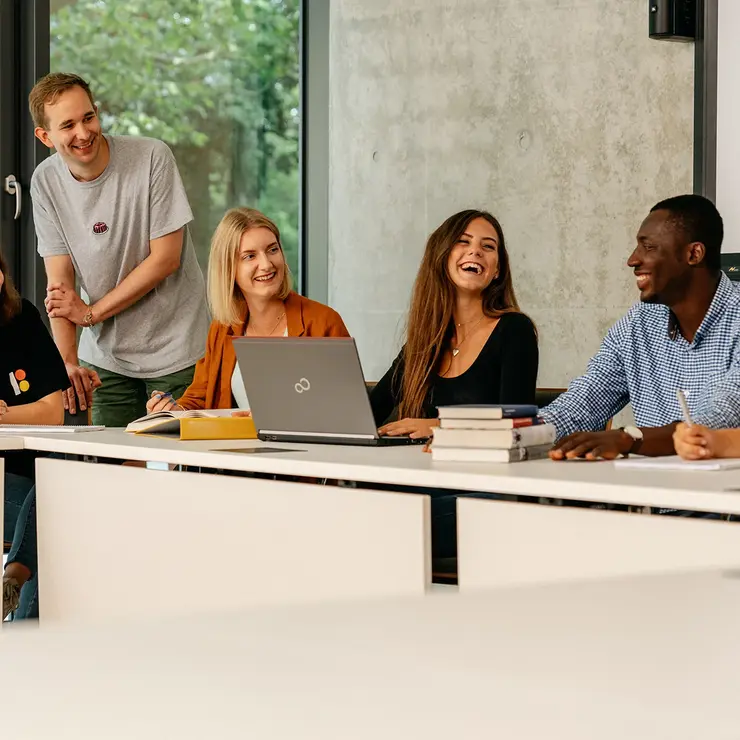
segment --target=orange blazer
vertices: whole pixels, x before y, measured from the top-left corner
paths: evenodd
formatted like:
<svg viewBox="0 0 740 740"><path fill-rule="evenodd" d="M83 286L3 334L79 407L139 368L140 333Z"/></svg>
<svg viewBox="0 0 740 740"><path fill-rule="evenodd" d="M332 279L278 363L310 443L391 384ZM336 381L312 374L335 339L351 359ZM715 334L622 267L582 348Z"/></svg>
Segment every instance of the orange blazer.
<svg viewBox="0 0 740 740"><path fill-rule="evenodd" d="M213 321L209 330L205 355L196 365L193 381L184 394L177 402L185 409L228 409L233 407L231 387L231 378L237 363L232 338L243 336L248 318L248 311L241 322L229 325ZM291 292L285 302L288 337L346 337L350 336L339 314L329 307Z"/></svg>

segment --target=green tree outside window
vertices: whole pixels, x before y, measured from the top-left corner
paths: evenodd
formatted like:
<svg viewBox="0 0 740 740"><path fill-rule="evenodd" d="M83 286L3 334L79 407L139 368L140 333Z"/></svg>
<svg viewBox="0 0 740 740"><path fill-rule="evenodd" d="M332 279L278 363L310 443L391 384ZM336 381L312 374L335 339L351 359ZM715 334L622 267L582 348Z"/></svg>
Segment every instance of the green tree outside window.
<svg viewBox="0 0 740 740"><path fill-rule="evenodd" d="M262 211L278 224L290 268L298 280L299 258L299 0L77 0L60 8L51 16L51 70L78 73L90 82L101 112L102 125L107 133L150 136L165 141L175 154L194 214L193 237L201 266L207 265L210 238L226 208L249 205Z"/></svg>

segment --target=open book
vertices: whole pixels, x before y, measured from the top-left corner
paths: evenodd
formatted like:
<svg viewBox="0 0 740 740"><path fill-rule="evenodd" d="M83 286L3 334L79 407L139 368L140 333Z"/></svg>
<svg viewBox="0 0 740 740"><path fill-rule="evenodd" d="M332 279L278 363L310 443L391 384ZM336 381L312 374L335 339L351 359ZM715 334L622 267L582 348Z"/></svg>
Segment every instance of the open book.
<svg viewBox="0 0 740 740"><path fill-rule="evenodd" d="M236 409L214 409L211 410L163 411L155 412L131 422L126 428L126 432L137 433L178 434L181 439L247 439L256 438L256 431L251 417L232 417Z"/></svg>

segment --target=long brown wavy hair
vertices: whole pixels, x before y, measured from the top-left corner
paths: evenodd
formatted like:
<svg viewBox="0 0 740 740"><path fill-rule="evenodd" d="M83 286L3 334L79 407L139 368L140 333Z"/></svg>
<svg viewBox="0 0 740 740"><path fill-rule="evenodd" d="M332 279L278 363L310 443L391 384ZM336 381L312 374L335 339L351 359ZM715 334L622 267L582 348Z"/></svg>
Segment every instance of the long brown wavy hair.
<svg viewBox="0 0 740 740"><path fill-rule="evenodd" d="M433 376L438 372L442 357L451 340L454 330L453 311L456 300L456 289L448 271L448 259L450 252L473 220L482 218L492 225L498 236L498 274L482 293L482 306L484 315L493 318L509 313L520 311L514 291L503 231L499 221L488 212L470 209L454 214L441 224L429 237L414 286L407 324L406 339L403 353L404 367L398 418L420 418Z"/></svg>
<svg viewBox="0 0 740 740"><path fill-rule="evenodd" d="M14 285L11 277L8 272L7 264L4 259L2 253L0 253L0 270L3 274L4 280L0 293L0 325L8 324L21 310L21 298Z"/></svg>

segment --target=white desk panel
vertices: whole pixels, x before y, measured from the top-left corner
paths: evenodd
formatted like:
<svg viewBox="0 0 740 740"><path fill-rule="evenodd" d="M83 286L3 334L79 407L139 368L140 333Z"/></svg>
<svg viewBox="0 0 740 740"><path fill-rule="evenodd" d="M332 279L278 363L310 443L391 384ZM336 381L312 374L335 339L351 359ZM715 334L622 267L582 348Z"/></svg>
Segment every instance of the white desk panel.
<svg viewBox="0 0 740 740"><path fill-rule="evenodd" d="M0 432L0 451L4 451L23 450L25 446L23 437L17 436L2 436Z"/></svg>
<svg viewBox="0 0 740 740"><path fill-rule="evenodd" d="M460 591L519 584L565 581L676 572L727 567L740 569L740 523L667 516L643 516L599 509L535 505L471 498L457 499L458 571Z"/></svg>
<svg viewBox="0 0 740 740"><path fill-rule="evenodd" d="M94 620L233 610L258 605L342 600L394 595L423 594L431 580L429 498L424 496L235 477L160 471L46 459L37 462L37 503L40 610L41 620Z"/></svg>

